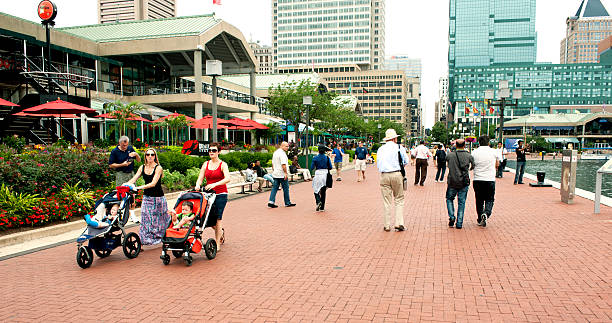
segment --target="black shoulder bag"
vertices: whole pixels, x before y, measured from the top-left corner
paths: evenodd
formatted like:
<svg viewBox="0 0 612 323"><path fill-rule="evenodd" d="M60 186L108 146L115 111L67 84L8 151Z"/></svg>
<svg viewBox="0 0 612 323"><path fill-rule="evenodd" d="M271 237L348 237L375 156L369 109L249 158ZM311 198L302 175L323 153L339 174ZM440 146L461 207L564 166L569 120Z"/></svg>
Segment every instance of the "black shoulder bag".
<svg viewBox="0 0 612 323"><path fill-rule="evenodd" d="M398 159L400 168L400 172L403 178L403 190L406 191L407 189L408 188L406 175L403 162L401 155L401 148L399 148L398 151Z"/></svg>
<svg viewBox="0 0 612 323"><path fill-rule="evenodd" d="M326 179L326 187L328 188L332 188L333 184L333 178L329 169L328 170L328 171ZM328 156L328 162L331 163L331 162Z"/></svg>

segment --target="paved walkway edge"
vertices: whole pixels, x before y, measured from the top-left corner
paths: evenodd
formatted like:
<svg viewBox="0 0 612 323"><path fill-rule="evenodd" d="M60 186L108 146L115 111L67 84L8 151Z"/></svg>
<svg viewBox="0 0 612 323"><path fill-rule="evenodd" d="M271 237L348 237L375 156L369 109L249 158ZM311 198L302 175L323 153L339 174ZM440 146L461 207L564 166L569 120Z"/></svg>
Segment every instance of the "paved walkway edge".
<svg viewBox="0 0 612 323"><path fill-rule="evenodd" d="M575 188L575 195L593 201L595 200L595 193L585 190L579 188ZM607 197L602 195L600 200L601 204L607 206L612 207L612 198ZM552 180L545 179L544 182L546 184L551 184L555 188L560 190L560 183ZM529 173L524 173L524 177L537 182L537 176ZM511 168L507 168L511 173L516 174L516 170Z"/></svg>

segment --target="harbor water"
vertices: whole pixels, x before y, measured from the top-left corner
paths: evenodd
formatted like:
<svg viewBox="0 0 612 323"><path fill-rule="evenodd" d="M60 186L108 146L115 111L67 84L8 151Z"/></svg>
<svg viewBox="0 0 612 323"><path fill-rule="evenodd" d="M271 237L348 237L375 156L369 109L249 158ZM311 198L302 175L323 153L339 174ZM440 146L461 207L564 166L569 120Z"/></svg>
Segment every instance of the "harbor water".
<svg viewBox="0 0 612 323"><path fill-rule="evenodd" d="M596 173L599 168L607 161L605 160L579 160L577 166L576 183L576 187L588 191L595 192ZM544 171L546 174L546 179L558 182L560 183L562 162L560 158L555 160L528 160L525 169L525 173L535 175L539 171ZM612 197L612 175L604 174L602 180L602 196ZM508 160L507 166L505 167L514 169L516 168L516 164L514 160ZM515 176L511 173L505 173L504 176Z"/></svg>

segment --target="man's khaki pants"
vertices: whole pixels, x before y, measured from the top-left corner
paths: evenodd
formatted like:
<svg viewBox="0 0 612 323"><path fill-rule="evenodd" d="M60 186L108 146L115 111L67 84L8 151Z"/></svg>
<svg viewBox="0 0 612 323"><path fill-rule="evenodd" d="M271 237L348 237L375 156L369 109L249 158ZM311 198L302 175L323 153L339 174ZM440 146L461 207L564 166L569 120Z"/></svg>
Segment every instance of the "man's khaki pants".
<svg viewBox="0 0 612 323"><path fill-rule="evenodd" d="M383 198L384 208L384 224L385 228L390 228L390 218L392 203L392 199L394 199L395 209L395 226L404 225L403 212L404 203L403 178L400 172L385 173L381 173L380 184Z"/></svg>

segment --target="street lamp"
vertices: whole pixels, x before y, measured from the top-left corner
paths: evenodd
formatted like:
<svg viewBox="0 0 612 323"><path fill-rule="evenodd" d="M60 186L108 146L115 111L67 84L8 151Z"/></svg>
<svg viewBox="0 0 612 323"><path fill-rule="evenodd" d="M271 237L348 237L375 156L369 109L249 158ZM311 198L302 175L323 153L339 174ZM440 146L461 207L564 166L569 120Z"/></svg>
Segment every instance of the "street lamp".
<svg viewBox="0 0 612 323"><path fill-rule="evenodd" d="M303 105L305 105L307 109L306 112L306 117L307 121L306 128L306 163L305 168L307 168L308 170L309 164L308 166L309 148L309 128L310 124L309 115L310 108L312 104L312 96L304 96L303 99ZM298 127L299 129L299 124Z"/></svg>
<svg viewBox="0 0 612 323"><path fill-rule="evenodd" d="M222 62L218 60L206 60L206 75L212 76L212 106L213 128L213 142L218 142L217 127L217 81L216 77L222 75Z"/></svg>
<svg viewBox="0 0 612 323"><path fill-rule="evenodd" d="M381 140L380 135L381 137L381 130L382 126L379 122L377 126L378 130L378 140L379 144Z"/></svg>
<svg viewBox="0 0 612 323"><path fill-rule="evenodd" d="M522 98L522 89L515 89L511 90L508 85L508 80L500 80L498 90L498 100L494 100L494 96L495 90L491 89L485 90L485 98L487 101L489 106L496 106L500 107L499 136L499 140L504 146L503 139L503 132L504 114L504 110L506 106L518 107L518 100ZM511 95L512 91L512 99L510 99Z"/></svg>

